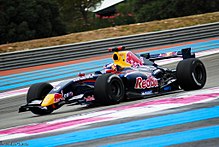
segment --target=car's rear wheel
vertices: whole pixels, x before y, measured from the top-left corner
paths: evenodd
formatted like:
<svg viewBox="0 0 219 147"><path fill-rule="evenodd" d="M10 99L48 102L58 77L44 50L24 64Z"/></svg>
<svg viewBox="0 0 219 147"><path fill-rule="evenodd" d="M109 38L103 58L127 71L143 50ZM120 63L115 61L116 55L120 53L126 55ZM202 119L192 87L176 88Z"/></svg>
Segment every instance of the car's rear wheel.
<svg viewBox="0 0 219 147"><path fill-rule="evenodd" d="M206 82L207 74L206 75L206 70L204 65L199 59L195 58L189 58L191 59L186 59L179 62L176 69L176 74L177 80L181 88L185 90L194 90L203 88Z"/></svg>
<svg viewBox="0 0 219 147"><path fill-rule="evenodd" d="M27 103L30 103L34 101L35 100L43 100L48 93L53 89L53 86L51 84L47 83L38 83L31 85L28 91L27 96ZM30 109L31 112L38 115L44 115L49 114L53 112L53 110L52 106L47 106L49 107L46 107Z"/></svg>
<svg viewBox="0 0 219 147"><path fill-rule="evenodd" d="M115 104L120 102L124 99L125 91L124 85L122 80L121 79L118 75L110 74L104 74L100 76L99 76L96 81L95 83L94 94L95 100L101 104L106 105Z"/></svg>

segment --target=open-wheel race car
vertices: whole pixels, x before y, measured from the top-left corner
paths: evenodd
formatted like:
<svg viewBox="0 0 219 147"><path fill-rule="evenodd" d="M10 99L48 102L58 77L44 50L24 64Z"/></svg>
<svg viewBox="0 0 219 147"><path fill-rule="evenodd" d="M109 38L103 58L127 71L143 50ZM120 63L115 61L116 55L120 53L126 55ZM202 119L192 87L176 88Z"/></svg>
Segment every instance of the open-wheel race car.
<svg viewBox="0 0 219 147"><path fill-rule="evenodd" d="M157 95L180 89L187 90L195 90L203 88L206 82L206 70L204 64L199 59L195 58L195 54L191 52L191 48L182 49L181 51L172 52L161 54L152 54L148 53L140 55L134 54L133 52L125 50L125 47L110 48L109 51L114 52L112 56L113 62L104 66L103 70L90 74L86 75L82 73L78 75L78 77L60 83L54 87L48 83L39 83L31 85L27 94L27 104L20 107L18 112L30 111L35 114L40 115L50 114L51 113L65 104L77 104L90 105L94 104L105 105L109 105L118 103L128 99L143 98L153 95ZM157 60L161 60L171 58L178 58L178 57L182 58L175 69L170 69L161 67L154 63Z"/></svg>

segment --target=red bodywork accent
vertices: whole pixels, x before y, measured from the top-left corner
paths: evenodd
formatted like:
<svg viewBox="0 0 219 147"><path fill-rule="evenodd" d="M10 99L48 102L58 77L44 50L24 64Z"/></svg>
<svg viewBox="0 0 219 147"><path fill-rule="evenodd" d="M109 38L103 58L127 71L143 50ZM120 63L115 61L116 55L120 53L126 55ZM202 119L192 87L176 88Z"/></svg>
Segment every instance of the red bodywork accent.
<svg viewBox="0 0 219 147"><path fill-rule="evenodd" d="M78 76L80 77L85 76L85 73L79 73Z"/></svg>
<svg viewBox="0 0 219 147"><path fill-rule="evenodd" d="M83 83L86 82L96 82L96 80L84 80Z"/></svg>
<svg viewBox="0 0 219 147"><path fill-rule="evenodd" d="M63 99L63 98L62 94L56 93L54 95L54 99L55 103L58 102Z"/></svg>
<svg viewBox="0 0 219 147"><path fill-rule="evenodd" d="M134 54L131 52L129 52L127 53L126 62L134 66L135 68L135 66L139 66L143 65L142 61Z"/></svg>
<svg viewBox="0 0 219 147"><path fill-rule="evenodd" d="M125 50L125 46L117 46L119 47L109 48L108 49L109 52L115 51L116 52L120 51Z"/></svg>
<svg viewBox="0 0 219 147"><path fill-rule="evenodd" d="M84 97L87 102L95 100L94 95L90 96Z"/></svg>
<svg viewBox="0 0 219 147"><path fill-rule="evenodd" d="M124 46L119 46L117 47L118 51L120 51L124 49Z"/></svg>
<svg viewBox="0 0 219 147"><path fill-rule="evenodd" d="M108 69L107 68L106 73L112 73L116 71L112 69Z"/></svg>

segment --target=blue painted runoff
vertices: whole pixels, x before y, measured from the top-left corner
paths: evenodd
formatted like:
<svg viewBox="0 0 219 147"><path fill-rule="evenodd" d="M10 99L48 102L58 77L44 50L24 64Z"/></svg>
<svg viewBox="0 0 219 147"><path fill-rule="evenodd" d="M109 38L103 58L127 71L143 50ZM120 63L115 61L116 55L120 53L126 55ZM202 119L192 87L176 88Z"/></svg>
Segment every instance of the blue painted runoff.
<svg viewBox="0 0 219 147"><path fill-rule="evenodd" d="M158 129L163 127L167 127L177 125L188 123L205 120L214 118L219 117L219 106L214 106L214 107L198 109L174 114L170 114L162 116L146 119L129 122L120 124L113 125L90 129L58 135L47 137L40 138L29 140L23 141L26 143L30 146L35 146L37 147L38 145L50 147L51 146L58 146L77 143L109 137L120 135L128 134L138 132L145 131L151 129ZM219 131L218 131L215 136L215 133L211 133L207 135L199 136L196 137L196 140L203 139L208 138L206 139L218 137L217 134L218 136ZM166 139L168 140L171 139L168 134L160 136L161 140L161 141ZM203 129L201 133L204 133L204 131L209 132L208 128ZM187 134L191 132L192 133L196 132L194 131L196 130L191 130L186 132ZM184 142L191 141L186 138ZM152 142L148 142L149 144L154 142L152 138ZM213 129L218 129L217 127ZM211 130L214 128L209 128ZM159 138L159 136L156 137ZM178 143L177 140L176 143Z"/></svg>
<svg viewBox="0 0 219 147"><path fill-rule="evenodd" d="M85 62L77 64L65 65L67 66L62 66L51 68L46 69L27 72L5 76L1 76L0 79L0 92L18 88L28 86L35 83L51 81L57 81L61 79L68 78L75 76L80 72L85 72L89 71L91 73L101 69L102 66L108 63L112 62L111 58L106 58L108 59L104 59L95 61ZM213 40L202 42L191 44L178 46L170 48L165 48L161 50L157 50L149 52L152 54L155 54L169 52L182 50L180 49L185 48L191 47L193 52L198 52L206 50L214 49L219 48L219 39L217 40ZM141 53L145 53L147 52L143 52Z"/></svg>
<svg viewBox="0 0 219 147"><path fill-rule="evenodd" d="M215 125L217 126L211 126L195 129L190 130L186 131L168 134L158 136L142 138L134 140L133 140L111 144L103 146L101 147L128 147L132 146L141 147L161 147L174 145L181 144L185 143L198 141L216 138L219 138L219 125Z"/></svg>

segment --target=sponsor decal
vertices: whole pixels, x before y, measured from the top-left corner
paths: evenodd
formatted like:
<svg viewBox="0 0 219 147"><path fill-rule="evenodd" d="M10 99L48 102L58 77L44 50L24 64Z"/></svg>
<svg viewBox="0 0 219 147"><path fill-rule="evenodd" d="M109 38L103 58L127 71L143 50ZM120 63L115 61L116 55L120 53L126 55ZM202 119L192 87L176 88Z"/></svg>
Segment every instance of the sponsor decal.
<svg viewBox="0 0 219 147"><path fill-rule="evenodd" d="M142 95L148 95L152 94L152 90L148 91L145 91L140 94Z"/></svg>
<svg viewBox="0 0 219 147"><path fill-rule="evenodd" d="M126 61L128 63L132 65L134 66L132 67L135 67L143 65L142 61L134 54L132 52L128 52L127 54Z"/></svg>
<svg viewBox="0 0 219 147"><path fill-rule="evenodd" d="M57 93L54 94L54 101L56 102L60 102L61 100L65 100L65 98L68 98L73 97L73 92L69 92L65 94L64 95L63 91L62 89L61 94Z"/></svg>
<svg viewBox="0 0 219 147"><path fill-rule="evenodd" d="M94 95L85 97L84 98L87 102L95 100Z"/></svg>
<svg viewBox="0 0 219 147"><path fill-rule="evenodd" d="M177 52L170 52L166 53L163 53L159 54L158 58L159 57L167 57L177 55Z"/></svg>
<svg viewBox="0 0 219 147"><path fill-rule="evenodd" d="M138 89L142 89L151 88L158 87L158 83L157 79L151 76L150 76L146 79L142 79L142 77L137 77L136 80L135 87L133 88Z"/></svg>
<svg viewBox="0 0 219 147"><path fill-rule="evenodd" d="M77 82L78 81L87 79L94 78L94 75L92 74L88 74L90 75L85 75L85 76L73 78L73 82Z"/></svg>
<svg viewBox="0 0 219 147"><path fill-rule="evenodd" d="M170 91L171 90L171 86L168 86L163 88L165 91Z"/></svg>
<svg viewBox="0 0 219 147"><path fill-rule="evenodd" d="M62 100L64 100L63 96L61 95L63 94L55 93L54 96L54 102L56 103Z"/></svg>
<svg viewBox="0 0 219 147"><path fill-rule="evenodd" d="M81 99L82 98L84 94L80 94L80 95L73 96L73 97L68 100L74 100Z"/></svg>
<svg viewBox="0 0 219 147"><path fill-rule="evenodd" d="M66 98L71 97L73 96L73 92L69 92L63 95L65 96L62 97Z"/></svg>

